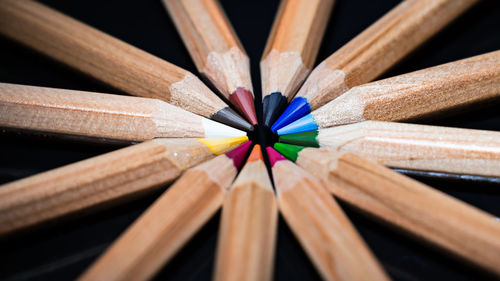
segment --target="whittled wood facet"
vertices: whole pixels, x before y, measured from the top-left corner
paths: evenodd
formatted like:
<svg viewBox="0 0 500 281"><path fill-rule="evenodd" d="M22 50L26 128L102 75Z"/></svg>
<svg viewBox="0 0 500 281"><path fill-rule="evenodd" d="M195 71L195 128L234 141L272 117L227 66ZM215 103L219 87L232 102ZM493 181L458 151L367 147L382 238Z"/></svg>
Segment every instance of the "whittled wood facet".
<svg viewBox="0 0 500 281"><path fill-rule="evenodd" d="M271 280L274 266L274 256L277 226L277 205L272 187L264 162L261 160L247 163L225 197L223 207L217 250L214 279L219 281L226 280L249 280L260 281Z"/></svg>
<svg viewBox="0 0 500 281"><path fill-rule="evenodd" d="M228 189L237 172L231 159L222 154L214 159L189 170L173 185L109 247L103 255L80 276L78 280L104 280L108 281L127 280L150 280L181 248L216 212L222 204L224 190Z"/></svg>
<svg viewBox="0 0 500 281"><path fill-rule="evenodd" d="M390 167L416 170L500 177L500 132L445 127L388 122L366 121L358 123L321 130L317 138L320 146L327 149L345 152L352 152Z"/></svg>
<svg viewBox="0 0 500 281"><path fill-rule="evenodd" d="M195 139L156 139L108 153L59 168L9 183L0 186L0 235L79 211L106 205L134 197L149 191L176 178L185 169L212 157L212 153L207 146Z"/></svg>
<svg viewBox="0 0 500 281"><path fill-rule="evenodd" d="M273 168L273 175L278 195L278 202L281 213L318 270L324 280L390 280L340 207L327 191L324 185L310 174L298 167L290 161L279 161Z"/></svg>
<svg viewBox="0 0 500 281"><path fill-rule="evenodd" d="M352 87L371 81L380 75L421 44L474 4L477 0L405 0L329 57L316 67L299 91L297 95L307 98L311 109L315 109L340 95Z"/></svg>
<svg viewBox="0 0 500 281"><path fill-rule="evenodd" d="M158 99L154 99L78 91L28 86L0 83L0 126L4 127L67 134L123 140L141 141L159 137L206 137L204 122L220 124L183 110Z"/></svg>
<svg viewBox="0 0 500 281"><path fill-rule="evenodd" d="M377 164L366 160L353 154L343 154L310 148L306 148L299 153L297 164L303 167L323 180L329 190L339 198L370 214L375 216L392 225L399 227L420 239L423 239L494 273L500 276L500 222L493 216L443 193Z"/></svg>
<svg viewBox="0 0 500 281"><path fill-rule="evenodd" d="M262 83L262 92L264 96L274 92L279 92L284 96L291 99L307 76L313 67L332 8L335 0L282 0L263 54L260 64Z"/></svg>
<svg viewBox="0 0 500 281"><path fill-rule="evenodd" d="M249 60L237 36L219 3L215 0L162 0L175 24L199 72L206 76L217 89L227 98L239 87L243 87L253 93L250 73Z"/></svg>
<svg viewBox="0 0 500 281"><path fill-rule="evenodd" d="M183 69L158 58L104 33L37 2L26 0L2 0L0 7L0 33L93 77L130 94L143 97L158 98L189 111L209 118L213 114L228 106L213 93L194 75Z"/></svg>
<svg viewBox="0 0 500 281"><path fill-rule="evenodd" d="M365 120L394 121L408 120L433 115L444 111L466 106L500 96L500 50L481 55L437 66L393 77L355 87L312 113L317 124L321 128L364 121Z"/></svg>

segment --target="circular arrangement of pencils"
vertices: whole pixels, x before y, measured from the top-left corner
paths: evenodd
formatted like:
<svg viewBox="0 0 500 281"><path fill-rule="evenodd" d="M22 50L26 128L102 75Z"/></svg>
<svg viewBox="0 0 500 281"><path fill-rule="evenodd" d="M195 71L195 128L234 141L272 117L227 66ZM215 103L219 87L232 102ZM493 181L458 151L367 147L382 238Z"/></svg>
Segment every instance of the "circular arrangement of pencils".
<svg viewBox="0 0 500 281"><path fill-rule="evenodd" d="M283 218L320 277L325 280L391 280L394 276L374 254L338 202L366 213L372 219L437 249L491 278L500 277L500 220L488 213L407 176L428 173L437 177L462 178L500 184L500 132L409 123L422 118L431 118L500 99L500 50L474 56L383 79L378 77L476 4L476 0L404 0L323 61L316 61L335 0L281 0L260 63L262 101L256 101L250 71L250 59L218 0L161 0L197 69L207 85L195 74L111 36L44 4L29 0L0 0L0 34L33 50L129 95L121 95L5 83L0 83L0 127L7 130L78 137L82 140L134 143L118 150L0 185L0 235L7 237L50 223L69 220L73 216L128 202L169 185L156 201L83 271L77 280L150 280L161 271L220 209L221 213L212 274L214 280L271 280L274 275L279 217ZM262 138L278 140L263 147Z"/></svg>

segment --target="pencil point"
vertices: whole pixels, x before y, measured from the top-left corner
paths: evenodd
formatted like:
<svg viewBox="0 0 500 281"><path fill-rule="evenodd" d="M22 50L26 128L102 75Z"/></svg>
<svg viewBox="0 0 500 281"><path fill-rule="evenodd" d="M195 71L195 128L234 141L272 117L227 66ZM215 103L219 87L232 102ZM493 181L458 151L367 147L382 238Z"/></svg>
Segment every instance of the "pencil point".
<svg viewBox="0 0 500 281"><path fill-rule="evenodd" d="M319 143L317 139L319 133L316 129L316 131L312 131L300 133L283 135L279 137L279 142L280 142L297 145L311 147L319 147Z"/></svg>
<svg viewBox="0 0 500 281"><path fill-rule="evenodd" d="M240 169L247 153L253 141L249 141L245 143L228 152L224 154L229 158L233 160L233 164L236 168L237 170L241 170Z"/></svg>
<svg viewBox="0 0 500 281"><path fill-rule="evenodd" d="M283 96L281 92L274 92L269 95L265 96L263 100L263 121L265 126L270 127L282 112L286 106L288 101L286 97Z"/></svg>
<svg viewBox="0 0 500 281"><path fill-rule="evenodd" d="M211 116L211 119L225 124L238 129L246 131L253 131L253 126L232 109L228 107L225 107L216 113Z"/></svg>
<svg viewBox="0 0 500 281"><path fill-rule="evenodd" d="M274 149L287 158L293 162L296 162L299 152L303 150L305 148L304 146L300 146L287 144L279 143L275 143L274 145Z"/></svg>
<svg viewBox="0 0 500 281"><path fill-rule="evenodd" d="M205 138L197 139L201 142L207 146L210 150L210 151L216 155L219 155L224 153L230 150L243 143L248 141L248 137L247 136L244 136L240 137L218 138Z"/></svg>
<svg viewBox="0 0 500 281"><path fill-rule="evenodd" d="M278 135L294 134L299 133L317 130L318 128L313 116L309 114L293 122L282 128L277 131Z"/></svg>
<svg viewBox="0 0 500 281"><path fill-rule="evenodd" d="M237 137L246 136L247 134L246 132L239 130L218 122L209 119L203 118L202 121L203 126L206 139L207 138L214 138L233 137Z"/></svg>
<svg viewBox="0 0 500 281"><path fill-rule="evenodd" d="M229 97L229 101L249 120L252 125L257 125L258 123L256 116L253 97L252 93L246 89L239 86Z"/></svg>
<svg viewBox="0 0 500 281"><path fill-rule="evenodd" d="M310 112L310 107L308 102L306 98L302 97L295 97L288 106L283 113L273 125L270 129L275 133L281 128L289 124L307 114Z"/></svg>
<svg viewBox="0 0 500 281"><path fill-rule="evenodd" d="M287 160L287 159L271 147L266 147L266 149L271 166L272 167L274 166L276 162L280 161Z"/></svg>
<svg viewBox="0 0 500 281"><path fill-rule="evenodd" d="M251 162L260 160L264 160L263 159L261 151L261 147L259 144L255 144L255 145L252 150L248 159L247 162Z"/></svg>

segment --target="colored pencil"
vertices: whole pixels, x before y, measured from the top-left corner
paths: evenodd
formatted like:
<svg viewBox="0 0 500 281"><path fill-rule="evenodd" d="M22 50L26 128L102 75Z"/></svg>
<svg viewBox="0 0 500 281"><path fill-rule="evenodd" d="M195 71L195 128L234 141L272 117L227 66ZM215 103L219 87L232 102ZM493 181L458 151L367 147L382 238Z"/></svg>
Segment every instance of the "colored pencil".
<svg viewBox="0 0 500 281"><path fill-rule="evenodd" d="M278 130L279 135L296 133L368 120L393 121L409 120L437 114L447 110L454 109L480 102L500 96L500 50L489 53L397 76L355 87L318 109L296 121Z"/></svg>
<svg viewBox="0 0 500 281"><path fill-rule="evenodd" d="M66 215L93 208L107 206L121 200L122 201L156 189L179 176L182 171L188 168L227 151L239 144L247 141L247 136L237 138L213 139L157 139L128 147L42 173L0 186L0 234L4 234Z"/></svg>
<svg viewBox="0 0 500 281"><path fill-rule="evenodd" d="M150 280L216 212L222 204L224 192L229 188L243 161L251 144L250 141L227 153L188 170L150 207L81 275L77 280L104 280L108 281L127 280Z"/></svg>
<svg viewBox="0 0 500 281"><path fill-rule="evenodd" d="M266 147L272 168L272 172L278 200L278 205L281 213L324 280L390 280L363 240L342 210L321 182L309 173L283 157L271 147Z"/></svg>
<svg viewBox="0 0 500 281"><path fill-rule="evenodd" d="M160 100L155 99L87 92L0 83L0 126L12 128L96 137L113 139L141 141L159 137L228 137L245 136L247 133L189 112Z"/></svg>
<svg viewBox="0 0 500 281"><path fill-rule="evenodd" d="M255 126L257 122L250 71L249 59L230 23L217 0L163 0L164 5L167 9L197 68L220 92L227 99Z"/></svg>
<svg viewBox="0 0 500 281"><path fill-rule="evenodd" d="M401 3L317 66L308 78L288 107L272 127L273 132L287 125L339 96L353 87L372 81L383 73L465 11L478 1L474 0L406 0Z"/></svg>
<svg viewBox="0 0 500 281"><path fill-rule="evenodd" d="M358 123L303 133L280 136L280 142L313 147L319 147L334 151L351 152L385 165L394 168L475 175L500 177L500 132L435 126L375 121L365 121Z"/></svg>
<svg viewBox="0 0 500 281"><path fill-rule="evenodd" d="M267 128L271 126L301 85L311 71L318 53L321 41L335 0L282 0L280 5L260 63L263 99L263 121Z"/></svg>
<svg viewBox="0 0 500 281"><path fill-rule="evenodd" d="M186 110L247 131L252 130L252 126L231 109L193 74L187 71L128 44L37 2L25 0L4 0L0 6L0 33L31 48L114 87L136 96L162 99L167 102Z"/></svg>
<svg viewBox="0 0 500 281"><path fill-rule="evenodd" d="M330 191L339 198L368 213L381 219L385 222L409 232L415 237L431 243L495 274L500 276L500 224L494 216L458 200L439 191L377 164L350 153L331 152L314 148L304 148L297 153L289 156L300 166L322 179ZM286 156L289 152L283 151Z"/></svg>
<svg viewBox="0 0 500 281"><path fill-rule="evenodd" d="M219 229L214 276L213 280L230 280L263 281L272 279L278 215L274 192L262 155L260 146L256 143L247 162L224 198L221 222Z"/></svg>

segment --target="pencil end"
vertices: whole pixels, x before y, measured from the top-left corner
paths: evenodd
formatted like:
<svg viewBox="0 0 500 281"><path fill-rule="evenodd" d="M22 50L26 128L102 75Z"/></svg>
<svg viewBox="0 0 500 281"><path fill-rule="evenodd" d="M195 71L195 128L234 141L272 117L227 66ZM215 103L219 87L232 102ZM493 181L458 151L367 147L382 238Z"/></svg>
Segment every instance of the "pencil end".
<svg viewBox="0 0 500 281"><path fill-rule="evenodd" d="M283 135L279 136L279 142L296 145L310 147L320 147L317 137L319 133L316 129L315 131L311 131L300 133Z"/></svg>
<svg viewBox="0 0 500 281"><path fill-rule="evenodd" d="M203 138L199 139L199 141L206 145L212 153L216 155L220 155L229 151L233 149L241 144L247 142L249 137L245 136L240 137L218 138Z"/></svg>
<svg viewBox="0 0 500 281"><path fill-rule="evenodd" d="M236 137L240 137L247 136L247 133L245 131L239 130L229 126L209 119L203 118L202 122L204 130L205 138L215 138Z"/></svg>
<svg viewBox="0 0 500 281"><path fill-rule="evenodd" d="M288 101L286 97L280 92L274 92L264 97L263 102L263 121L265 126L270 127L283 111L286 106Z"/></svg>
<svg viewBox="0 0 500 281"><path fill-rule="evenodd" d="M266 147L266 149L271 166L272 167L274 167L275 163L280 161L287 160L286 158L271 147Z"/></svg>
<svg viewBox="0 0 500 281"><path fill-rule="evenodd" d="M227 106L211 116L212 120L223 123L232 127L249 132L253 131L254 129L253 125L252 125L232 109L228 107Z"/></svg>
<svg viewBox="0 0 500 281"><path fill-rule="evenodd" d="M277 151L288 159L293 162L296 162L299 152L303 150L305 148L304 146L300 146L287 144L279 143L275 143L273 147Z"/></svg>
<svg viewBox="0 0 500 281"><path fill-rule="evenodd" d="M295 97L291 102L275 123L272 125L271 130L275 133L280 129L286 126L296 120L302 117L310 112L310 107L308 102L306 98L302 97Z"/></svg>
<svg viewBox="0 0 500 281"><path fill-rule="evenodd" d="M252 141L248 141L243 144L237 147L230 151L225 153L226 157L227 157L233 161L233 164L235 168L239 171L241 167L249 149L252 144Z"/></svg>
<svg viewBox="0 0 500 281"><path fill-rule="evenodd" d="M310 131L314 131L318 129L318 127L315 121L313 116L309 114L293 122L282 128L277 131L277 134L281 136L282 135L301 133Z"/></svg>
<svg viewBox="0 0 500 281"><path fill-rule="evenodd" d="M239 87L229 96L229 101L243 114L252 125L258 125L254 103L253 94L245 88Z"/></svg>
<svg viewBox="0 0 500 281"><path fill-rule="evenodd" d="M260 160L263 161L263 155L262 157L261 147L259 144L255 144L248 158L247 162L252 162Z"/></svg>

